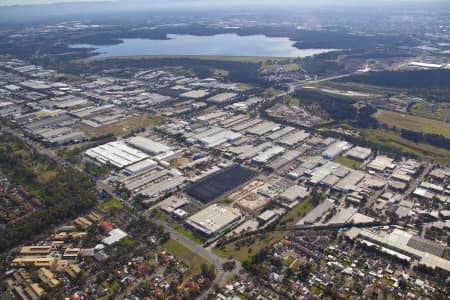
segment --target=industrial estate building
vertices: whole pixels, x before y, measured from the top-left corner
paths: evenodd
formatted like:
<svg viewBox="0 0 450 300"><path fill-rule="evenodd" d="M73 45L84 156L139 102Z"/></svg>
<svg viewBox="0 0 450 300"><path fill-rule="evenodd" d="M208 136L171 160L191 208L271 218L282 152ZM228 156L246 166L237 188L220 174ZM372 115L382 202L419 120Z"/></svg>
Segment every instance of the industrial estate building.
<svg viewBox="0 0 450 300"><path fill-rule="evenodd" d="M445 246L440 244L420 237L399 229L395 229L390 232L385 231L381 231L377 233L366 229L352 228L346 235L351 239L355 239L361 243L374 248L389 255L396 257L401 260L409 261L413 258L419 259L419 263L433 269L441 269L450 272L450 261L441 257L445 250Z"/></svg>
<svg viewBox="0 0 450 300"><path fill-rule="evenodd" d="M113 142L96 147L90 149L85 152L86 155L104 164L110 163L110 164L119 168L122 168L130 165L150 157L142 151L136 149L129 146L124 142L119 141L117 142Z"/></svg>
<svg viewBox="0 0 450 300"><path fill-rule="evenodd" d="M202 210L193 215L187 219L187 224L191 226L195 230L207 236L211 236L225 231L229 229L236 224L240 220L240 216L223 207L216 204L214 204Z"/></svg>

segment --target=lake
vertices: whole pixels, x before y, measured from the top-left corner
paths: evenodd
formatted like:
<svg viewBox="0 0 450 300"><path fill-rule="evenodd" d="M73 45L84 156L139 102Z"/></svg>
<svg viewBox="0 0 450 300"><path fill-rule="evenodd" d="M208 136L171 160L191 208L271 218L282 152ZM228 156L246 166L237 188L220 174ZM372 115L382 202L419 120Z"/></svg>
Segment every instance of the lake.
<svg viewBox="0 0 450 300"><path fill-rule="evenodd" d="M122 43L114 45L101 45L79 44L71 45L72 48L96 48L95 52L100 53L94 57L131 56L152 55L197 55L220 56L249 56L272 57L304 57L327 52L338 51L335 49L298 49L293 46L295 42L286 37L269 37L261 35L240 36L236 34L221 34L209 36L183 35L169 34L167 40L139 39L122 39Z"/></svg>

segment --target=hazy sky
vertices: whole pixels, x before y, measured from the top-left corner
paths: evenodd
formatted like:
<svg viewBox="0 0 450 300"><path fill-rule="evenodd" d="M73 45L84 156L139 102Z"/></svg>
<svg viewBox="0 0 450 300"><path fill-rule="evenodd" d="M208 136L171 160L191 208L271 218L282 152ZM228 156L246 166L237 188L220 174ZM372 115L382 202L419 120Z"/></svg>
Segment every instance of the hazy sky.
<svg viewBox="0 0 450 300"><path fill-rule="evenodd" d="M162 6L175 6L206 5L211 6L220 4L221 5L225 4L230 5L261 4L287 5L316 4L324 4L328 5L335 4L353 4L358 5L371 3L376 4L398 3L400 2L409 3L413 2L418 3L444 3L449 0L338 0L340 1L332 0L226 0L179 0L133 0L129 0L125 2L141 2L147 4L153 3ZM0 0L0 6L18 5L43 4L69 2L95 2L92 0ZM125 1L123 0L95 0L98 1Z"/></svg>
<svg viewBox="0 0 450 300"><path fill-rule="evenodd" d="M0 0L0 6L19 5L24 5L43 4L60 3L67 2L94 2L91 0L24 0L20 1L14 0ZM104 0L95 0L98 1L106 1Z"/></svg>

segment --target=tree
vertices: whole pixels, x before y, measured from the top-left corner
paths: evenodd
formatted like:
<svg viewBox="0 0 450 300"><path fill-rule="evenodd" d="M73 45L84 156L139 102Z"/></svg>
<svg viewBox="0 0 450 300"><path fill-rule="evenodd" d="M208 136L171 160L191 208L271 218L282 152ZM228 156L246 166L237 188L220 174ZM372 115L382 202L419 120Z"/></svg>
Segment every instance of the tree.
<svg viewBox="0 0 450 300"><path fill-rule="evenodd" d="M320 205L321 195L316 189L314 189L311 194L311 201L314 206L317 206L319 203Z"/></svg>
<svg viewBox="0 0 450 300"><path fill-rule="evenodd" d="M402 278L401 278L398 283L399 284L399 288L403 291L405 292L408 286L408 284L406 280Z"/></svg>
<svg viewBox="0 0 450 300"><path fill-rule="evenodd" d="M173 280L170 284L169 289L173 294L177 294L178 292L178 284L174 281Z"/></svg>

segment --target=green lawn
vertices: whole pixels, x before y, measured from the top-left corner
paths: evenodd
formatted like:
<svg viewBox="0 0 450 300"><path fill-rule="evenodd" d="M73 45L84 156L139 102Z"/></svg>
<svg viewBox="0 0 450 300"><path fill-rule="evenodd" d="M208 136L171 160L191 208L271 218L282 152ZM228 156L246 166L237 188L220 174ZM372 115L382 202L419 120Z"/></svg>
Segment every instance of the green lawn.
<svg viewBox="0 0 450 300"><path fill-rule="evenodd" d="M421 143L417 143L408 140L401 137L398 133L390 131L378 129L370 129L361 131L361 137L365 139L370 142L380 145L391 147L400 151L404 153L409 153L415 155L420 159L429 159L443 164L450 165L450 151L446 150L446 149L434 147L430 145Z"/></svg>
<svg viewBox="0 0 450 300"><path fill-rule="evenodd" d="M179 242L173 239L171 239L162 245L162 248L170 253L177 258L178 261L182 262L190 267L190 269L184 276L184 280L188 280L193 276L200 273L202 264L210 265L210 263L204 258L193 252L187 248Z"/></svg>
<svg viewBox="0 0 450 300"><path fill-rule="evenodd" d="M423 117L428 118L444 121L448 120L450 117L450 103L433 103L425 101L420 102L416 103L411 107L410 111L415 115Z"/></svg>
<svg viewBox="0 0 450 300"><path fill-rule="evenodd" d="M156 209L150 209L146 211L147 213L151 214L151 216L156 218L157 219L161 221L164 221L164 223L167 219L165 215L160 211Z"/></svg>
<svg viewBox="0 0 450 300"><path fill-rule="evenodd" d="M136 241L128 237L124 238L124 239L120 241L120 244L125 247L130 249L135 247L136 245Z"/></svg>
<svg viewBox="0 0 450 300"><path fill-rule="evenodd" d="M312 197L310 196L293 208L289 210L289 212L281 218L280 223L281 226L287 228L294 226L294 225L310 211L314 208L312 202Z"/></svg>
<svg viewBox="0 0 450 300"><path fill-rule="evenodd" d="M322 289L321 289L318 287L314 285L313 285L310 290L311 290L311 293L316 296L319 297L320 297L324 294L323 293Z"/></svg>
<svg viewBox="0 0 450 300"><path fill-rule="evenodd" d="M418 132L439 134L450 138L450 124L422 117L416 116L395 112L384 110L378 110L374 117L380 122L397 128L410 130Z"/></svg>
<svg viewBox="0 0 450 300"><path fill-rule="evenodd" d="M256 236L251 238L250 243L245 242L247 239L242 240L242 245L239 247L237 247L237 242L228 244L222 248L218 249L213 247L213 252L218 255L226 258L231 257L241 262L242 263L261 251L265 247L272 245L277 242L283 238L284 234L280 232L274 232L272 233L268 233L261 236Z"/></svg>
<svg viewBox="0 0 450 300"><path fill-rule="evenodd" d="M240 90L245 91L250 90L256 87L254 86L249 84L239 83L238 82L237 86Z"/></svg>
<svg viewBox="0 0 450 300"><path fill-rule="evenodd" d="M81 126L80 130L90 137L98 137L107 135L111 134L117 136L121 136L133 131L143 128L153 128L159 125L164 122L163 118L156 116L150 116L143 114L144 115L132 116L114 123L102 126L96 128L86 125Z"/></svg>
<svg viewBox="0 0 450 300"><path fill-rule="evenodd" d="M102 210L102 211L106 212L110 210L121 210L124 208L124 204L119 200L114 198L112 198L100 204L99 203L98 209Z"/></svg>
<svg viewBox="0 0 450 300"><path fill-rule="evenodd" d="M336 157L333 161L347 167L355 169L359 168L361 166L361 162L349 158L342 156Z"/></svg>
<svg viewBox="0 0 450 300"><path fill-rule="evenodd" d="M291 256L289 256L285 261L284 259L283 265L287 267L290 267L293 262L296 261L294 260L296 259Z"/></svg>
<svg viewBox="0 0 450 300"><path fill-rule="evenodd" d="M246 261L255 254L261 251L265 247L270 246L279 241L283 238L284 234L283 232L270 232L272 233L267 233L261 236L250 237L233 243L228 244L219 249L213 248L213 252L222 257L232 257L242 262ZM287 228L294 226L300 219L313 209L312 197L307 197L304 201L293 208L284 216L280 219L280 227Z"/></svg>
<svg viewBox="0 0 450 300"><path fill-rule="evenodd" d="M203 244L206 240L206 239L202 237L197 235L183 226L179 224L175 223L171 223L168 219L166 215L157 209L151 211L147 211L147 213L151 213L151 217L152 216L161 221L168 223L170 227L171 227L188 238L199 244Z"/></svg>
<svg viewBox="0 0 450 300"><path fill-rule="evenodd" d="M203 244L206 240L206 239L197 235L191 231L187 229L183 226L179 224L173 223L172 223L168 225L178 232L182 234L195 242L199 244Z"/></svg>

